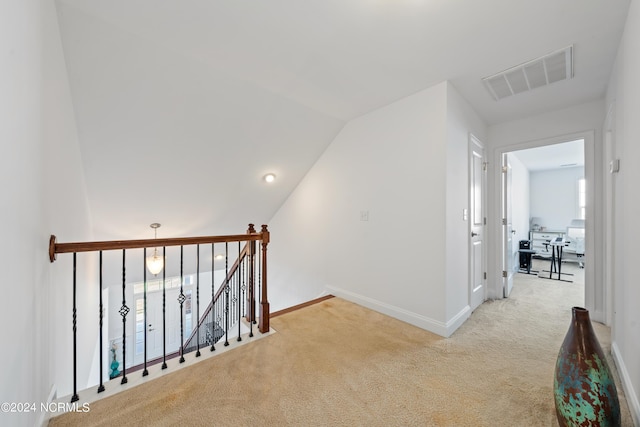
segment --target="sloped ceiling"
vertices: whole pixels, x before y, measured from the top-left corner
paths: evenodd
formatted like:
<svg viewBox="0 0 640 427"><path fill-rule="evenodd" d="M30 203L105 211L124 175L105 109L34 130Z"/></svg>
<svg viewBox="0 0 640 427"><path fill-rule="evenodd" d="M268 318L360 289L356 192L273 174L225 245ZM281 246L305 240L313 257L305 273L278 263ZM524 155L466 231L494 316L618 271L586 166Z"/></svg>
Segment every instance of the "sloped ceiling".
<svg viewBox="0 0 640 427"><path fill-rule="evenodd" d="M72 94L94 228L98 239L151 237L150 222L161 222L160 237L240 232L249 222L266 223L341 129L350 119L448 79L490 125L603 97L630 0L544 0L534 1L512 0L399 0L307 1L285 0L253 1L179 0L57 0L59 23ZM574 45L575 78L495 102L481 83L481 78L569 45ZM277 173L277 181L268 187L260 178L267 172Z"/></svg>

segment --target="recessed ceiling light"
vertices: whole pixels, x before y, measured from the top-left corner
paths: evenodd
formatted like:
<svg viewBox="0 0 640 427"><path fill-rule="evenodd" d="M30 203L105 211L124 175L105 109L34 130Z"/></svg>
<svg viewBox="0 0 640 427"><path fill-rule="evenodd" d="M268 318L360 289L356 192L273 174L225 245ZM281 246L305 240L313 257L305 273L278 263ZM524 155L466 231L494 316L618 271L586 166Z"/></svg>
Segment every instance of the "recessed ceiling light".
<svg viewBox="0 0 640 427"><path fill-rule="evenodd" d="M264 181L268 183L270 183L274 182L276 177L275 174L271 173L267 173L263 178Z"/></svg>
<svg viewBox="0 0 640 427"><path fill-rule="evenodd" d="M214 258L217 260L221 260L225 257L221 254L216 254Z"/></svg>

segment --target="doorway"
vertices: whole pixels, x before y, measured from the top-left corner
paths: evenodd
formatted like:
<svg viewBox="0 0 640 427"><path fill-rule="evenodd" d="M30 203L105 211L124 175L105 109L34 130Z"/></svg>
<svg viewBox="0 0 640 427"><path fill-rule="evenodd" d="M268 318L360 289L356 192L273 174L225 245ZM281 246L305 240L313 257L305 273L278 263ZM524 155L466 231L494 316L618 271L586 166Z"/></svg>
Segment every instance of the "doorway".
<svg viewBox="0 0 640 427"><path fill-rule="evenodd" d="M594 223L595 177L595 152L593 132L582 132L576 134L513 145L496 151L494 159L499 166L496 171L496 188L501 188L496 199L495 212L500 212L501 220L505 220L503 213L509 210L512 216L510 233L504 231L505 222L501 221L502 227L494 230L493 236L502 248L503 257L498 262L500 272L493 284L493 292L500 297L507 297L504 277L508 276L509 268L516 272L519 268L519 241L532 241L531 232L535 230L552 232L564 236L574 232L572 225L577 223L583 227L583 236L584 254L572 254L572 260L584 266L584 306L592 312L595 318L603 318L603 311L596 308L602 303L597 296L601 289L596 290L595 272L600 270L595 262L597 249L594 243L595 231ZM511 196L505 197L502 162L507 159L511 166L512 182ZM551 248L539 258L550 261ZM512 249L508 248L507 235L511 237ZM548 261L542 268L549 269L552 264Z"/></svg>

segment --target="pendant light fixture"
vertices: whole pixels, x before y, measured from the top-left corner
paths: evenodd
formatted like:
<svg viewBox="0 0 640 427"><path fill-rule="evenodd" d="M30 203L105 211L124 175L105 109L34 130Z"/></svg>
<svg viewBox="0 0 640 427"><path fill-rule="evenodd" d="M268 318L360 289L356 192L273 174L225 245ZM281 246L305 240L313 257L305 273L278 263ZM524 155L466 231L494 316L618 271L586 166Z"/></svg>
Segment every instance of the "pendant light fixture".
<svg viewBox="0 0 640 427"><path fill-rule="evenodd" d="M158 254L158 247L154 248L154 253L146 258L146 264L148 269L152 274L156 275L160 273L164 267L164 257ZM154 238L157 239L157 229L162 225L158 223L153 223L149 226L154 229Z"/></svg>

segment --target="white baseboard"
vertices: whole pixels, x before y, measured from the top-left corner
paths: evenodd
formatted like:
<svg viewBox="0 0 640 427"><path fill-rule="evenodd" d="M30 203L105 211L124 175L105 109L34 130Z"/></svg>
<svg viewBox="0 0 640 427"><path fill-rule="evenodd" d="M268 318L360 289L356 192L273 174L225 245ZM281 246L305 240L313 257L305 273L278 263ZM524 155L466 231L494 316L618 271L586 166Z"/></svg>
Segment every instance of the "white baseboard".
<svg viewBox="0 0 640 427"><path fill-rule="evenodd" d="M465 322L469 317L471 313L471 309L468 305L451 319L445 323L377 300L332 286L327 286L328 293L371 309L439 335L445 337L449 337Z"/></svg>
<svg viewBox="0 0 640 427"><path fill-rule="evenodd" d="M619 374L625 395L634 424L635 427L640 427L640 402L638 399L638 395L634 389L625 364L620 354L617 344L614 341L611 346L611 352Z"/></svg>

